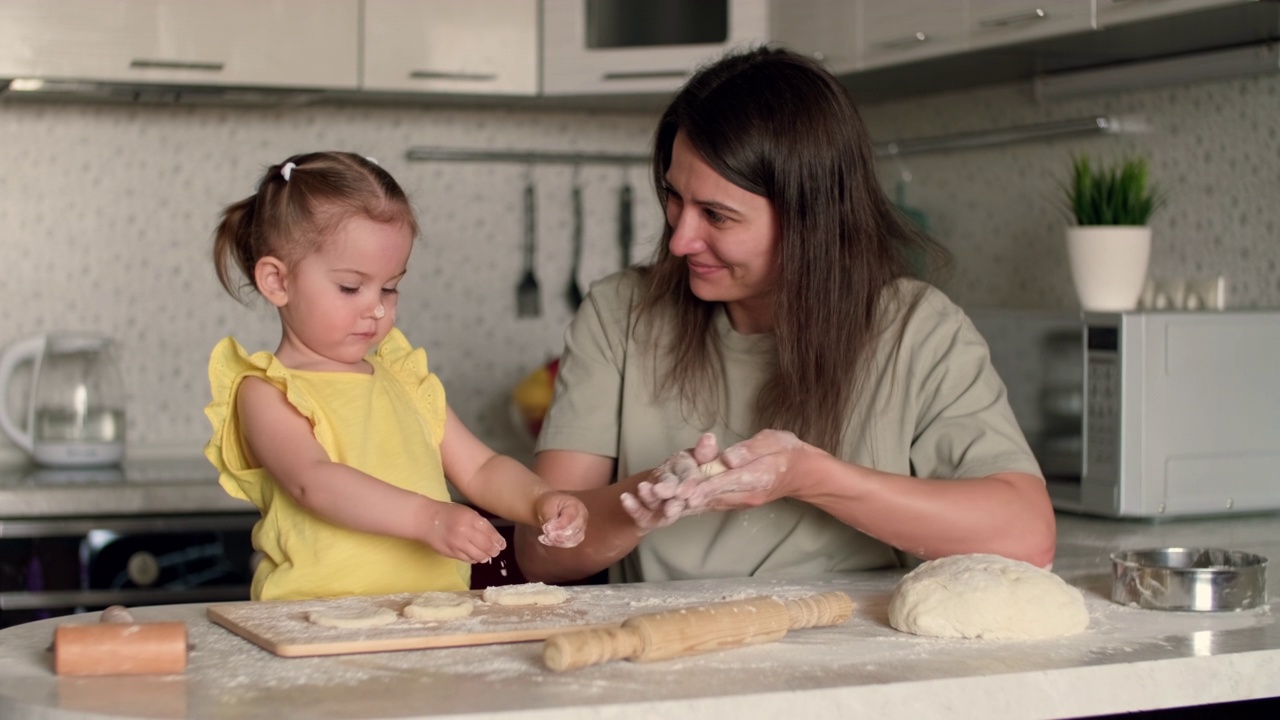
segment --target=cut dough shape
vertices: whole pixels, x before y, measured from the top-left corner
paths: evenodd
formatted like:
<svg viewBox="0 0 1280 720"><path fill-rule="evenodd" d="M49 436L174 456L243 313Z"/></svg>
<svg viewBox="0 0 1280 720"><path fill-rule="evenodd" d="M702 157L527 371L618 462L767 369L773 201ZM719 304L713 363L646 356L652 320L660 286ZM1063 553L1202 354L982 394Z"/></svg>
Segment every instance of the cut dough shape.
<svg viewBox="0 0 1280 720"><path fill-rule="evenodd" d="M489 587L482 592L482 599L487 603L510 606L521 605L553 605L565 602L569 596L568 592L559 586L551 586L541 583L525 583L521 584Z"/></svg>
<svg viewBox="0 0 1280 720"><path fill-rule="evenodd" d="M456 619L471 615L474 608L474 603L470 597L454 593L438 592L422 594L403 609L402 614L407 618L419 621L440 621Z"/></svg>
<svg viewBox="0 0 1280 720"><path fill-rule="evenodd" d="M705 478L710 478L725 472L729 469L717 458L698 467Z"/></svg>
<svg viewBox="0 0 1280 720"><path fill-rule="evenodd" d="M1089 618L1082 593L1052 573L1027 563L989 554L968 554L942 558L924 563L906 575L893 590L889 605L889 622L894 629L923 636L1009 640L1056 637L1080 633L1088 626Z"/></svg>
<svg viewBox="0 0 1280 720"><path fill-rule="evenodd" d="M308 614L308 619L315 624L329 627L342 628L365 628L382 626L394 623L399 616L393 610L383 607L375 607L352 610L333 610L313 611Z"/></svg>

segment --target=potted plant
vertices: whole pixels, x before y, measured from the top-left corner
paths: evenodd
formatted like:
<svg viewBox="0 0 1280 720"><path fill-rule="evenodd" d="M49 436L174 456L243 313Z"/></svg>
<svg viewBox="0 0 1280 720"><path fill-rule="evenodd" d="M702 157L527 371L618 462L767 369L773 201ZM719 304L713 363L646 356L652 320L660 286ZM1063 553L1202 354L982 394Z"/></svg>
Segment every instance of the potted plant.
<svg viewBox="0 0 1280 720"><path fill-rule="evenodd" d="M1067 229L1066 236L1069 260L1074 287L1083 309L1087 311L1116 312L1136 309L1146 278L1152 235L1148 220L1163 205L1163 198L1149 181L1147 161L1140 157L1125 158L1111 167L1094 166L1085 155L1074 156L1070 181L1064 188L1068 207L1075 224Z"/></svg>

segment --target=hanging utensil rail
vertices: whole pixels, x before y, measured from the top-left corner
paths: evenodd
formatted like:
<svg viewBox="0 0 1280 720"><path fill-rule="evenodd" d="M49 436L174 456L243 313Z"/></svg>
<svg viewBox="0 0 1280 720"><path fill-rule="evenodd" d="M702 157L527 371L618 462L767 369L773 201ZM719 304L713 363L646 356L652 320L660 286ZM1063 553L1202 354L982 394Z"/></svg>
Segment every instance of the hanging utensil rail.
<svg viewBox="0 0 1280 720"><path fill-rule="evenodd" d="M953 150L958 150L1001 145L1073 135L1098 134L1109 135L1142 132L1149 129L1146 123L1139 119L1101 116L1019 126L990 130L899 140L875 144L875 154L879 157L887 157Z"/></svg>
<svg viewBox="0 0 1280 720"><path fill-rule="evenodd" d="M645 154L501 150L462 149L431 147L411 147L406 152L406 159L413 161L484 162L500 162L550 164L569 164L573 165L594 164L645 165L652 161L650 156Z"/></svg>

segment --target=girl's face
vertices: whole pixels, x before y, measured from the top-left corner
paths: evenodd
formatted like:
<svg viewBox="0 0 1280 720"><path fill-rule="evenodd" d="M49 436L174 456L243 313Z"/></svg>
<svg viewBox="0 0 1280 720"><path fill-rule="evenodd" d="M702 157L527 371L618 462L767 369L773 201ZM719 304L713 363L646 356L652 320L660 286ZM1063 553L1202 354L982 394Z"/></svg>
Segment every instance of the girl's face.
<svg viewBox="0 0 1280 720"><path fill-rule="evenodd" d="M673 255L685 258L692 293L704 301L725 303L733 327L739 332L749 334L772 330L772 293L777 273L777 248L779 233L775 209L769 200L736 186L715 172L696 152L681 131L674 140L671 163L666 175L666 220L672 231L668 246Z"/></svg>
<svg viewBox="0 0 1280 720"><path fill-rule="evenodd" d="M364 356L385 338L394 324L398 294L397 286L405 273L412 246L412 235L404 225L379 223L363 216L355 216L346 221L316 250L289 269L286 281L287 301L279 307L285 333L278 356L293 368L304 369L364 370Z"/></svg>

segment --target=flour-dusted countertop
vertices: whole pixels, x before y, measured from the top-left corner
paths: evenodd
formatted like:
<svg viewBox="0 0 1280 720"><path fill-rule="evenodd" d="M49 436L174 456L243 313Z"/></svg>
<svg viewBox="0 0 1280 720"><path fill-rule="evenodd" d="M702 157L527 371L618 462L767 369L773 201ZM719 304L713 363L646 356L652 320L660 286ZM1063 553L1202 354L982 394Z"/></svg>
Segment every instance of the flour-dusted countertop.
<svg viewBox="0 0 1280 720"><path fill-rule="evenodd" d="M203 457L128 460L120 467L76 470L41 468L33 466L0 466L0 520L39 520L58 518L258 512L248 503L231 497L219 486L217 473Z"/></svg>
<svg viewBox="0 0 1280 720"><path fill-rule="evenodd" d="M1018 642L930 639L899 633L887 626L887 597L902 571L880 571L811 580L730 579L573 588L576 602L605 597L645 614L678 603L737 598L758 593L784 597L833 589L847 591L858 605L854 618L842 627L794 631L778 643L648 664L619 662L558 674L542 667L539 642L314 658L281 659L206 621L203 604L137 609L139 620L186 620L194 646L186 674L172 677L59 678L51 674L47 648L56 620L31 623L0 632L0 718L85 718L94 716L184 718L418 718L490 715L532 720L589 718L851 716L886 718L973 717L1069 717L1280 696L1280 625L1277 621L1276 576L1270 574L1268 607L1234 613L1164 613L1111 604L1107 555L1114 549L1177 544L1213 544L1280 557L1280 515L1162 523L1132 523L1061 516L1056 570L1085 592L1092 622L1084 634L1060 639ZM92 614L64 622L91 622Z"/></svg>

